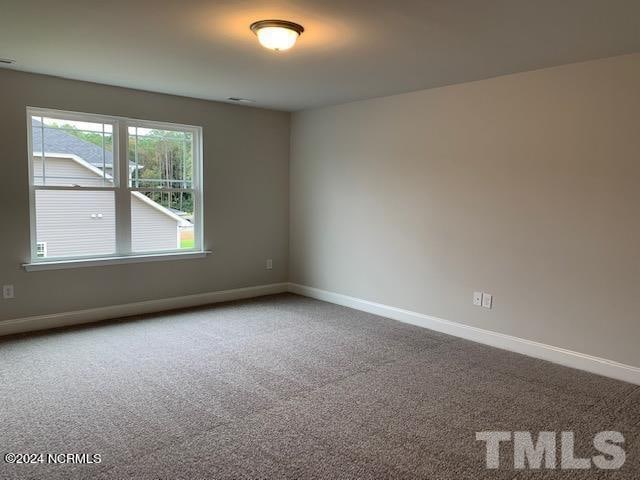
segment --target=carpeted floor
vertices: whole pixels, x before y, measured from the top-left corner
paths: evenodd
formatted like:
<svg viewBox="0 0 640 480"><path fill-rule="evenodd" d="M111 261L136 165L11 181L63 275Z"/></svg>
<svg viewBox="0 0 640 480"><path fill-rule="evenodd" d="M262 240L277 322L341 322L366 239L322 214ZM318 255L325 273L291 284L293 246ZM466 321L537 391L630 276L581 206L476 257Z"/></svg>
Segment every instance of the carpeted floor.
<svg viewBox="0 0 640 480"><path fill-rule="evenodd" d="M102 463L87 465L10 465L0 460L0 478L143 478L147 479L202 478L339 478L518 479L640 478L640 388L630 385L484 346L349 309L287 294L0 340L0 453L100 453ZM513 470L513 449L503 448L499 471L485 470L485 444L474 439L476 430L519 431L575 431L577 455L596 455L588 442L601 430L620 430L626 437L627 461L621 471Z"/></svg>

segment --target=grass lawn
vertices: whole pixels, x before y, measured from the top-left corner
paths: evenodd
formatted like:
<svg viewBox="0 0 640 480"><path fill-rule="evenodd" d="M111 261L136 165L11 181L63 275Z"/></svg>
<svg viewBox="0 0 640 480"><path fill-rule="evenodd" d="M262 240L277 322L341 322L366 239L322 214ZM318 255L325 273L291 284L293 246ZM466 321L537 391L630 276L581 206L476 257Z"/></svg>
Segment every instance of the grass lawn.
<svg viewBox="0 0 640 480"><path fill-rule="evenodd" d="M184 228L180 230L180 249L193 249L195 245L194 232L193 228Z"/></svg>
<svg viewBox="0 0 640 480"><path fill-rule="evenodd" d="M190 249L194 248L195 243L193 238L182 238L180 244L180 248L183 249Z"/></svg>

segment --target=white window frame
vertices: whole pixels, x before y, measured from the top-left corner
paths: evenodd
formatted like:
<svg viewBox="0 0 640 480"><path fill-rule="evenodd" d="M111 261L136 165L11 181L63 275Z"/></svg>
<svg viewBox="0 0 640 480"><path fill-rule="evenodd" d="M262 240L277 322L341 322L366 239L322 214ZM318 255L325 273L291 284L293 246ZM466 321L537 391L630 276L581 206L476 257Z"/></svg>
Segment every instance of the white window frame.
<svg viewBox="0 0 640 480"><path fill-rule="evenodd" d="M30 219L30 262L24 264L25 270L41 270L122 263L131 263L136 261L163 260L169 260L194 257L201 257L210 252L204 250L203 225L202 150L202 128L198 126L136 119L125 117L66 111L36 107L27 107L26 112L28 132L28 147ZM131 247L131 193L136 191L145 192L149 188L131 188L128 179L129 162L128 153L128 127L151 128L169 130L177 130L190 133L193 139L192 156L192 185L194 213L194 247L190 249L182 249L142 252L132 252ZM34 181L33 160L34 146L32 142L32 120L33 116L101 123L109 123L113 125L113 168L113 185L89 187L79 186L56 186L36 185ZM43 258L37 256L36 209L35 195L37 190L102 191L113 191L115 198L116 236L116 251L112 254ZM177 191L183 189L162 189L162 191Z"/></svg>

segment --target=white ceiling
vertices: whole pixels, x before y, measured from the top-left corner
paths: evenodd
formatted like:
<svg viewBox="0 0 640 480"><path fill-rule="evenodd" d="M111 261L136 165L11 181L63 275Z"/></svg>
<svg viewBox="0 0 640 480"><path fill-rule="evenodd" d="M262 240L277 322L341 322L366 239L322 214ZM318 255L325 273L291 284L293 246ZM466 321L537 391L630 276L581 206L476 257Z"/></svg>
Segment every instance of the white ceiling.
<svg viewBox="0 0 640 480"><path fill-rule="evenodd" d="M256 106L295 110L481 79L521 71L640 51L640 0L303 0L281 1L259 0L94 0L4 0L0 15L0 57L15 58L18 63L10 68L141 89L216 100L238 97L254 99ZM277 53L261 48L248 26L255 20L278 17L303 24L306 30L292 51Z"/></svg>

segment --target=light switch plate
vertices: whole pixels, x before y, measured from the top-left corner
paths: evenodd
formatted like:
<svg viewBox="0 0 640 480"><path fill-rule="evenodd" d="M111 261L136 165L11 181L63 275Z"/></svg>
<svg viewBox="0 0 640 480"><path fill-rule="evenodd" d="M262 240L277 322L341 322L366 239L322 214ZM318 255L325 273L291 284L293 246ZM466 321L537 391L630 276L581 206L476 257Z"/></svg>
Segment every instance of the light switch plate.
<svg viewBox="0 0 640 480"><path fill-rule="evenodd" d="M271 259L267 259L265 268L268 270L274 269L273 268L273 260Z"/></svg>
<svg viewBox="0 0 640 480"><path fill-rule="evenodd" d="M482 307L490 309L492 308L492 295L487 293L483 293L482 296Z"/></svg>

